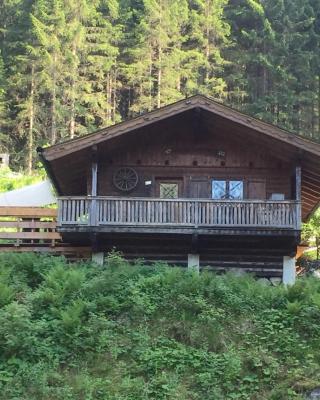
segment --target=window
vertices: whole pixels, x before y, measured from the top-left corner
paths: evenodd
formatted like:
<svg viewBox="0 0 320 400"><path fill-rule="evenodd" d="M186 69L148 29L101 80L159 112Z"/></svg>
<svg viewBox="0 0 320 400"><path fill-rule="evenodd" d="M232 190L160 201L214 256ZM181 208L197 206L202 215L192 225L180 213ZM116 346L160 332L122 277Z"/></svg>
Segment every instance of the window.
<svg viewBox="0 0 320 400"><path fill-rule="evenodd" d="M285 197L284 193L272 193L270 199L272 200L281 201L285 199Z"/></svg>
<svg viewBox="0 0 320 400"><path fill-rule="evenodd" d="M212 198L215 199L226 199L227 197L227 182L222 180L213 180L212 183Z"/></svg>
<svg viewBox="0 0 320 400"><path fill-rule="evenodd" d="M227 198L234 199L243 199L243 181L229 181L229 197Z"/></svg>
<svg viewBox="0 0 320 400"><path fill-rule="evenodd" d="M237 180L213 180L212 183L212 198L215 199L223 199L238 200L243 199L243 181Z"/></svg>
<svg viewBox="0 0 320 400"><path fill-rule="evenodd" d="M174 199L178 198L178 183L167 183L161 182L159 186L160 192L160 198L169 199Z"/></svg>

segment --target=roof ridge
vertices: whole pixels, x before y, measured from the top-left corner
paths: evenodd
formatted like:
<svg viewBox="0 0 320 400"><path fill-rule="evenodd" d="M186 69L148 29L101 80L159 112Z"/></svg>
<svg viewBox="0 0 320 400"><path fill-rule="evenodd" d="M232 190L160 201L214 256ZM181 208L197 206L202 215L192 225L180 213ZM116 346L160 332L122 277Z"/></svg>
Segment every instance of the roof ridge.
<svg viewBox="0 0 320 400"><path fill-rule="evenodd" d="M298 147L308 147L310 152L315 154L320 155L320 144L307 138L274 125L257 118L244 113L220 102L208 96L199 93L192 96L150 111L141 114L135 117L82 136L75 138L44 148L38 148L37 151L43 153L44 157L52 155L56 153L63 152L69 147L69 154L78 149L89 147L94 144L96 137L96 142L99 143L109 138L123 134L154 122L171 116L179 114L191 109L199 107L208 111L214 113L255 130L270 136L274 136L278 139ZM319 147L314 150L314 146Z"/></svg>

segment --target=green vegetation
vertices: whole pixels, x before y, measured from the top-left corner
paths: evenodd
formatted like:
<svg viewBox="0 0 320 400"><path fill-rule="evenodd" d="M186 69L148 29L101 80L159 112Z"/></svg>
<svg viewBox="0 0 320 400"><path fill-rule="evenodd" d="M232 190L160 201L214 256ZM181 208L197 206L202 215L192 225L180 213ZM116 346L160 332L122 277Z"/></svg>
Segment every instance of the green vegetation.
<svg viewBox="0 0 320 400"><path fill-rule="evenodd" d="M303 225L302 236L303 240L306 240L309 244L310 246L314 246L315 250L312 255L312 258L314 258L318 260L320 255L320 208L316 210L316 211L312 216L308 222ZM310 254L307 255L310 256Z"/></svg>
<svg viewBox="0 0 320 400"><path fill-rule="evenodd" d="M0 193L16 189L39 182L44 179L44 172L42 171L28 175L11 171L8 167L2 167L0 170Z"/></svg>
<svg viewBox="0 0 320 400"><path fill-rule="evenodd" d="M320 25L319 0L47 0L1 0L0 5L0 136L2 150L11 153L12 167L24 166L30 174L34 166L36 147L81 135L197 93L203 93L263 119L317 140L320 140Z"/></svg>
<svg viewBox="0 0 320 400"><path fill-rule="evenodd" d="M117 254L110 254L104 268L89 264L66 264L63 259L37 256L33 254L1 254L0 260L0 399L39 400L90 400L189 399L199 400L258 399L278 400L303 399L304 393L320 384L320 281L310 278L300 280L291 288L265 286L250 277L220 276L205 273L198 276L183 270L157 265L146 267L139 262L132 266L127 265Z"/></svg>

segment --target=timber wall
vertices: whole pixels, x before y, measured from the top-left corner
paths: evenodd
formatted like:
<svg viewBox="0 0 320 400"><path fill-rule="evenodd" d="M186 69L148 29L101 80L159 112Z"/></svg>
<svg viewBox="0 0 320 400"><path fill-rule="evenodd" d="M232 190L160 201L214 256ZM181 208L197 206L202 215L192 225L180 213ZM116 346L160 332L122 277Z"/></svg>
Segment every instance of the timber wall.
<svg viewBox="0 0 320 400"><path fill-rule="evenodd" d="M115 188L113 184L113 174L120 167L129 166L135 169L139 176L139 182L137 187L127 195L135 197L158 197L156 182L158 180L172 179L181 180L181 197L197 197L192 181L203 181L202 197L211 198L211 179L239 179L244 181L244 197L250 199L249 184L256 181L264 182L265 186L264 197L260 196L261 199L269 199L272 193L283 193L286 199L292 199L294 187L292 178L294 169L291 164L281 161L265 151L263 147L245 143L235 139L231 141L221 133L205 134L200 138L194 139L192 135L187 132L177 132L173 134L162 134L158 136L154 135L141 134L133 139L126 137L126 143L110 151L106 150L100 154L98 165L98 195L109 196L126 195ZM91 192L91 170L87 171L87 193ZM146 186L145 181L152 181L152 186Z"/></svg>

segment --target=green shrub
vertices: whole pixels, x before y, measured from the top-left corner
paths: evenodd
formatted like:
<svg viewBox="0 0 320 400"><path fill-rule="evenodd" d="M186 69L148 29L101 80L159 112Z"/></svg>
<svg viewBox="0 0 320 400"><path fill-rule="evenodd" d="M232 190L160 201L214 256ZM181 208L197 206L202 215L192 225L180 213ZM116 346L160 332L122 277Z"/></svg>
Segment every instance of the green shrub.
<svg viewBox="0 0 320 400"><path fill-rule="evenodd" d="M313 278L301 279L291 288L263 286L251 276L237 277L231 274L218 276L210 273L197 274L178 268L171 268L159 263L147 268L140 259L130 266L119 254L112 251L103 268L91 263L67 264L63 258L42 256L31 254L0 254L0 399L38 400L69 399L138 400L161 399L198 400L202 399L225 400L303 399L306 392L320 384L320 282Z"/></svg>

